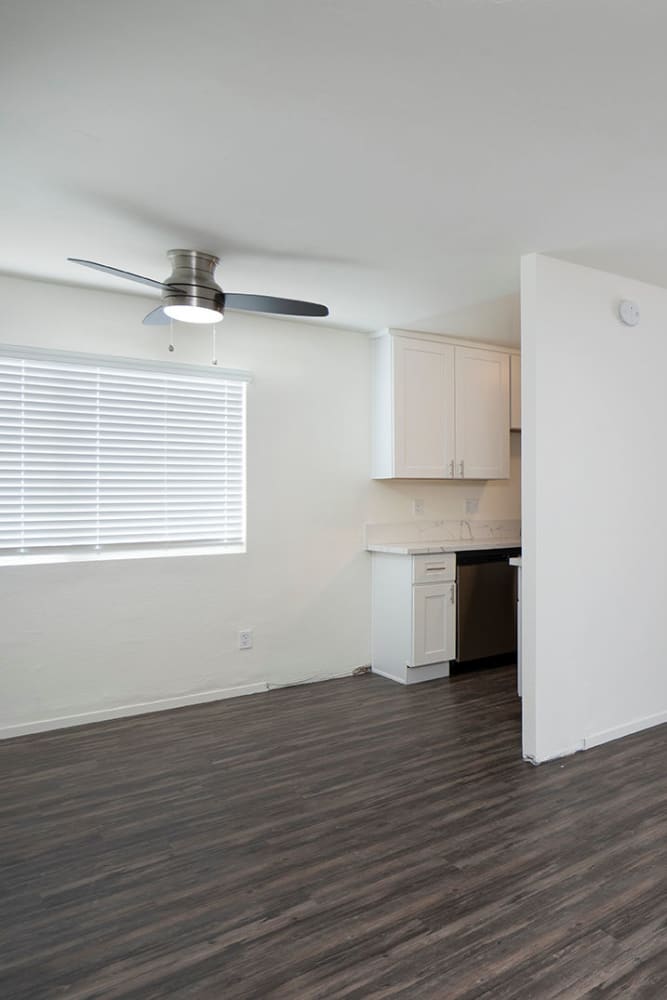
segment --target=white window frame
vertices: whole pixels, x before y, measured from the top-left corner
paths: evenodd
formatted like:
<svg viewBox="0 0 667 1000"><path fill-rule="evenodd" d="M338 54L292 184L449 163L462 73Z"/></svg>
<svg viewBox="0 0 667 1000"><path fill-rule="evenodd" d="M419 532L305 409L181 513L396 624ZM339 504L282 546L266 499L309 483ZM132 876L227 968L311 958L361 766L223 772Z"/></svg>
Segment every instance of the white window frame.
<svg viewBox="0 0 667 1000"><path fill-rule="evenodd" d="M0 358L10 358L35 362L44 366L66 364L88 368L110 369L138 373L144 371L153 375L179 376L211 383L220 380L243 384L242 403L242 470L240 479L242 491L242 544L219 544L214 541L176 543L167 541L155 543L147 542L125 547L123 543L98 549L72 544L38 551L0 552L0 566L19 566L32 564L111 560L140 559L162 557L245 553L247 538L246 510L247 504L247 401L246 384L252 381L252 375L247 371L210 366L158 361L46 349L16 345L0 345ZM11 494L0 484L0 500L6 500Z"/></svg>

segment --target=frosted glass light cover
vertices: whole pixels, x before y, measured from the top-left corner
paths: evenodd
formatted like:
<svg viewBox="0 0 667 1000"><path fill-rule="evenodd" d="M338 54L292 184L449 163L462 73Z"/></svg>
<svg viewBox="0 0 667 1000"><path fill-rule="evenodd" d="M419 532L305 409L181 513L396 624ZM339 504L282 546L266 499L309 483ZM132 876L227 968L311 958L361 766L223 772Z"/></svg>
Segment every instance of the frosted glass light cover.
<svg viewBox="0 0 667 1000"><path fill-rule="evenodd" d="M187 323L206 324L217 323L223 319L223 314L215 310L204 307L191 305L180 305L168 305L164 307L164 313L169 317L176 320Z"/></svg>

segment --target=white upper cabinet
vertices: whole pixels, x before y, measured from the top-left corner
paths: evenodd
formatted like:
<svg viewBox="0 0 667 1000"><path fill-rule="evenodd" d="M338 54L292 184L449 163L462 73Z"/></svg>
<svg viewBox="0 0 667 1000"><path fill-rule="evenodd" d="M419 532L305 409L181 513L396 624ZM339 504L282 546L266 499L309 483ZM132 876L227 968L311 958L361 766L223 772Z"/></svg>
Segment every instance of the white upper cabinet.
<svg viewBox="0 0 667 1000"><path fill-rule="evenodd" d="M468 479L509 479L510 449L509 426L509 354L500 352L470 348L456 347L456 446L457 476Z"/></svg>
<svg viewBox="0 0 667 1000"><path fill-rule="evenodd" d="M510 357L510 430L521 430L521 359L519 354L514 353Z"/></svg>
<svg viewBox="0 0 667 1000"><path fill-rule="evenodd" d="M395 338L393 357L395 442L395 476L407 478L449 478L453 473L455 438L454 415L451 403L454 392L454 349L451 345Z"/></svg>
<svg viewBox="0 0 667 1000"><path fill-rule="evenodd" d="M373 339L374 394L373 399L373 478L451 479L509 479L510 352L469 347L427 337L399 335L389 332Z"/></svg>

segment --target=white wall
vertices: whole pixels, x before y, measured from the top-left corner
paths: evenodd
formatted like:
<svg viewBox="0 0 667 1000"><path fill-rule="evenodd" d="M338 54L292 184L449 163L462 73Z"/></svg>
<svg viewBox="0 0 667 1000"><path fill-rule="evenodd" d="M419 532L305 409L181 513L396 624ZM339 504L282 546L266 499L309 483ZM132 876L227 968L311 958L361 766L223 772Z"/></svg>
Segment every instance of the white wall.
<svg viewBox="0 0 667 1000"><path fill-rule="evenodd" d="M538 761L593 745L667 720L667 576L662 569L662 537L667 479L663 462L667 429L667 290L542 256L533 255L522 260L523 468L524 751ZM642 311L638 328L625 327L616 316L621 298L637 299Z"/></svg>
<svg viewBox="0 0 667 1000"><path fill-rule="evenodd" d="M0 568L2 727L256 684L283 683L347 672L369 660L369 559L361 547L368 486L367 338L358 333L229 313L217 336L220 365L251 369L255 378L248 390L248 554ZM154 300L2 277L0 291L4 305L1 341L132 356L207 363L210 358L209 332L188 328L178 331L175 355L168 354L168 330L142 327L140 320ZM254 649L242 652L237 649L238 628L254 627Z"/></svg>
<svg viewBox="0 0 667 1000"><path fill-rule="evenodd" d="M452 337L482 341L505 346L519 347L521 334L520 311L520 294L512 294L485 301L477 302L410 324L409 329L439 333L447 332Z"/></svg>
<svg viewBox="0 0 667 1000"><path fill-rule="evenodd" d="M370 660L370 558L363 548L363 522L409 520L414 493L426 501L425 516L462 517L465 495L481 495L479 517L519 517L518 455L515 451L513 482L505 484L372 483L368 481L370 458L370 350L366 335L326 327L229 313L218 332L218 354L221 366L250 369L255 377L248 391L248 553L240 556L202 556L0 568L0 735L178 703L351 672ZM198 363L210 361L209 333L189 327L178 330L175 355L169 355L167 329L142 327L141 318L156 302L139 296L0 277L3 317L0 342ZM254 649L238 651L237 632L242 627L254 627Z"/></svg>
<svg viewBox="0 0 667 1000"><path fill-rule="evenodd" d="M477 499L478 509L474 519L519 519L521 515L521 433L512 433L510 439L510 479L493 481L462 481L445 483L428 480L375 480L370 485L368 520L372 522L398 522L417 521L412 512L413 499L424 499L424 520L447 520L470 519L470 515L466 513L466 499Z"/></svg>

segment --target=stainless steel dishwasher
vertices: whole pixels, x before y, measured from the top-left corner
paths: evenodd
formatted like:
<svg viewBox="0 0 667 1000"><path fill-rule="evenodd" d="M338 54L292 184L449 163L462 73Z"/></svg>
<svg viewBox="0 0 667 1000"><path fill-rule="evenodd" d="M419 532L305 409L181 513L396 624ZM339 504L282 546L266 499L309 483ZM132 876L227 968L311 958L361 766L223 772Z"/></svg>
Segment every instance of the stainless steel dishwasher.
<svg viewBox="0 0 667 1000"><path fill-rule="evenodd" d="M516 651L517 646L516 601L516 569L508 564L509 557L522 554L519 548L457 553L457 662L461 663Z"/></svg>

